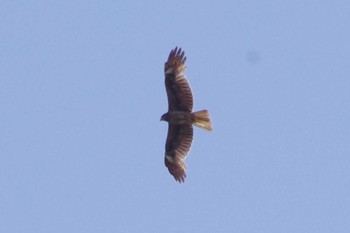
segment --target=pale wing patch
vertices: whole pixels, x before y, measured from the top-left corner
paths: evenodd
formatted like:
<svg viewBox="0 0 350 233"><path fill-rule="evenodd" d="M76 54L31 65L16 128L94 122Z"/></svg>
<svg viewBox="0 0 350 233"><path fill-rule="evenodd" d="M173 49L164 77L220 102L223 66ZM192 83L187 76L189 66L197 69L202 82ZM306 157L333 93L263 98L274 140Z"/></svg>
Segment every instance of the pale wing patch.
<svg viewBox="0 0 350 233"><path fill-rule="evenodd" d="M165 155L165 157L170 163L174 163L174 160L171 156Z"/></svg>

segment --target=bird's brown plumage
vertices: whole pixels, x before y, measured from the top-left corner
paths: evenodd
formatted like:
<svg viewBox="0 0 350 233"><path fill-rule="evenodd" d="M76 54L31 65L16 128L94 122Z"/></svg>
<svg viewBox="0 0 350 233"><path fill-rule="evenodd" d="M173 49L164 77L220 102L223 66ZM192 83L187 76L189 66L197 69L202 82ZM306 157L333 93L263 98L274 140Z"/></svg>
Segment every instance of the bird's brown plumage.
<svg viewBox="0 0 350 233"><path fill-rule="evenodd" d="M186 58L183 51L182 51L176 47L175 49L171 51L169 55L168 60L165 64L165 82L168 99L168 112L174 111L178 111L191 112L193 107L193 99L191 90L186 78L183 73L186 68L185 64Z"/></svg>
<svg viewBox="0 0 350 233"><path fill-rule="evenodd" d="M186 68L185 64L186 58L184 53L181 49L176 47L170 53L164 69L165 75L165 83L168 100L168 112L163 115L161 119L166 121L169 123L168 132L165 149L165 164L170 172L178 182L184 182L186 175L186 167L184 160L191 146L193 138L193 129L192 125L195 125L211 132L212 129L208 111L204 110L192 113L193 103L193 99L191 89L183 73Z"/></svg>

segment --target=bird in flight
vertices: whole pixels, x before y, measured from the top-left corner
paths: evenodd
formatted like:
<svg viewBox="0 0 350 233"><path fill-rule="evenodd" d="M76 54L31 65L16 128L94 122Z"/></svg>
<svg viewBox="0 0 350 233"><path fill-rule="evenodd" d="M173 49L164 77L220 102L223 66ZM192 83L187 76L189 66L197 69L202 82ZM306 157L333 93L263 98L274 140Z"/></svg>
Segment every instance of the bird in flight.
<svg viewBox="0 0 350 233"><path fill-rule="evenodd" d="M212 128L208 110L203 110L192 113L193 103L193 98L191 89L184 74L186 68L185 64L186 58L184 51L177 47L170 52L168 59L165 64L164 70L165 74L165 83L168 100L168 112L162 115L161 120L168 122L168 130L165 148L165 164L169 171L174 177L177 182L184 182L186 175L186 166L184 162L192 143L193 137L193 125L211 132Z"/></svg>

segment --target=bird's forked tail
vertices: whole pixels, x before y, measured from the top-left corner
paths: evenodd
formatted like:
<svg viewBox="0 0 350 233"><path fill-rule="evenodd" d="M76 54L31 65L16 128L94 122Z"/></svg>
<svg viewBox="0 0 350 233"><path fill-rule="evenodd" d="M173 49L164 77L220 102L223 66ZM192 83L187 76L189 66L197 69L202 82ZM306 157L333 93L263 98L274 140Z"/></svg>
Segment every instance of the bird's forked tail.
<svg viewBox="0 0 350 233"><path fill-rule="evenodd" d="M193 125L194 125L208 131L212 131L212 127L210 119L209 112L206 110L202 110L200 111L199 111L192 113L194 117L194 120Z"/></svg>

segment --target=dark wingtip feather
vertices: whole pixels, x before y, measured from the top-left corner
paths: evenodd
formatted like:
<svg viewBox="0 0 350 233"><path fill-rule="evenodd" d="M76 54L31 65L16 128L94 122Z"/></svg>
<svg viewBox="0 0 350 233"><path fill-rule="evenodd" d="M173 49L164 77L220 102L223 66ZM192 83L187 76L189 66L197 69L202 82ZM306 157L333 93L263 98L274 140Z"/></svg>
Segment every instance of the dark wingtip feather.
<svg viewBox="0 0 350 233"><path fill-rule="evenodd" d="M179 160L175 158L173 160L173 158L169 156L165 156L165 161L164 159L165 164L168 169L170 173L174 178L177 182L182 183L185 181L186 175L186 166L183 161Z"/></svg>
<svg viewBox="0 0 350 233"><path fill-rule="evenodd" d="M186 59L185 53L182 49L182 48L177 46L173 49L172 49L168 57L168 61L169 60L173 57L180 57L180 61L183 63L185 63Z"/></svg>

